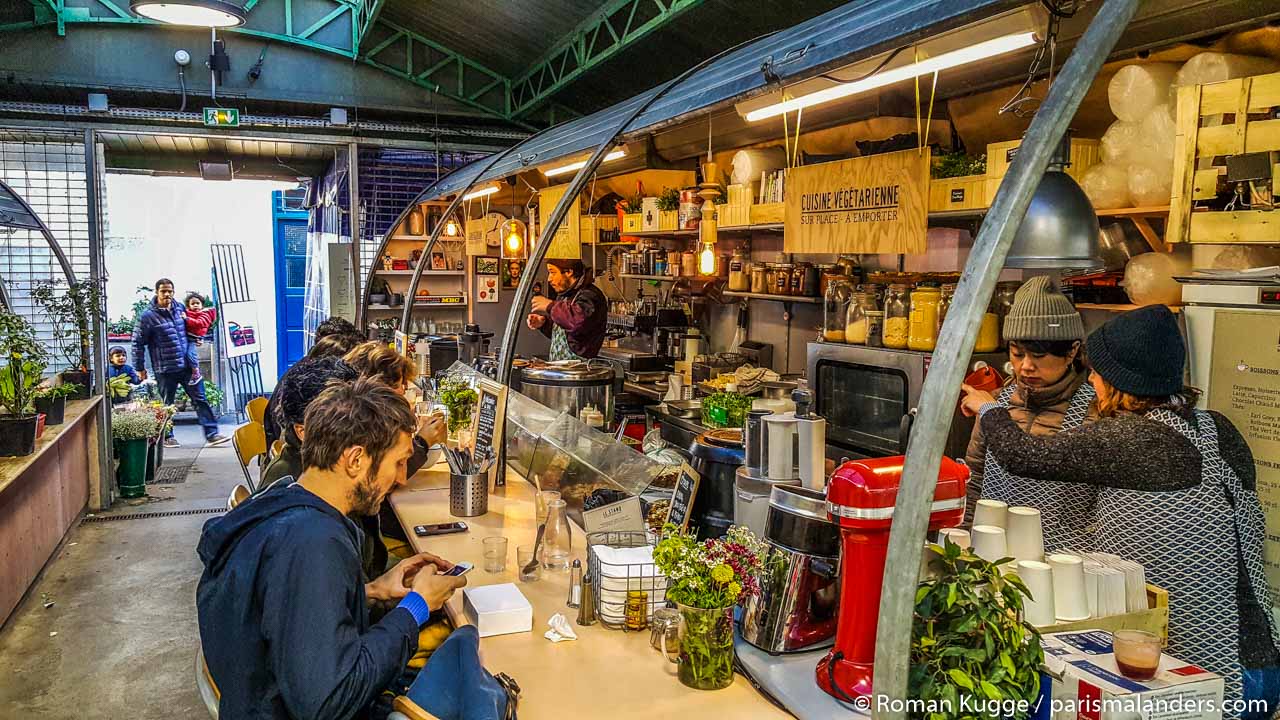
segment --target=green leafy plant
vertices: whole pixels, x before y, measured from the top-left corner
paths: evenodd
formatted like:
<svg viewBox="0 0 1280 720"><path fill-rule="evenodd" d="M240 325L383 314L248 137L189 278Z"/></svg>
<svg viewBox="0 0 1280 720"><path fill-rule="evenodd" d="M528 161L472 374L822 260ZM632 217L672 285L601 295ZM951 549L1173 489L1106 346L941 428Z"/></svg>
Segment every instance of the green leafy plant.
<svg viewBox="0 0 1280 720"><path fill-rule="evenodd" d="M113 439L121 441L138 440L144 440L156 436L161 429L155 413L150 409L138 409L136 410L115 410L112 414L112 431Z"/></svg>
<svg viewBox="0 0 1280 720"><path fill-rule="evenodd" d="M654 551L654 563L668 579L667 598L683 605L705 609L720 608L735 605L759 593L758 574L763 566L766 547L746 526L732 526L724 538L701 542L693 535L669 524L664 527L663 536Z"/></svg>
<svg viewBox="0 0 1280 720"><path fill-rule="evenodd" d="M107 328L109 333L115 335L131 335L143 313L150 307L152 289L147 286L138 286L135 290L136 298L131 307L131 315L121 315L116 321L109 322Z"/></svg>
<svg viewBox="0 0 1280 720"><path fill-rule="evenodd" d="M678 210L680 198L680 192L677 188L664 187L657 199L657 207L659 211L668 212Z"/></svg>
<svg viewBox="0 0 1280 720"><path fill-rule="evenodd" d="M954 152L935 156L931 170L931 177L937 179L978 175L986 174L986 155L984 154L975 157L969 156L962 152Z"/></svg>
<svg viewBox="0 0 1280 720"><path fill-rule="evenodd" d="M212 408L220 408L225 397L224 391L215 383L204 379L206 400ZM183 406L189 403L190 399L185 390L185 386L179 385L175 397L175 404L179 406Z"/></svg>
<svg viewBox="0 0 1280 720"><path fill-rule="evenodd" d="M132 386L127 375L119 375L110 379L107 384L111 397L116 398L127 398L133 390Z"/></svg>
<svg viewBox="0 0 1280 720"><path fill-rule="evenodd" d="M1011 561L1011 557L990 563L948 540L945 548L933 544L926 548L937 575L921 583L916 594L911 649L909 683L909 697L923 701L922 706L946 709L950 712L915 712L912 717L924 720L985 719L992 716L1025 717L1031 712L1040 692L1040 667L1043 659L1038 630L1023 620L1024 598L1031 595L1019 577L1003 574L1001 566ZM1000 712L986 712L998 703Z"/></svg>
<svg viewBox="0 0 1280 720"><path fill-rule="evenodd" d="M465 378L454 376L447 376L440 381L437 396L440 402L446 406L448 413L448 429L450 433L454 433L461 429L470 425L472 410L478 399L478 395Z"/></svg>
<svg viewBox="0 0 1280 720"><path fill-rule="evenodd" d="M62 383L62 384L43 387L36 390L34 394L34 399L51 399L64 398L72 395L80 391L83 387L75 383Z"/></svg>
<svg viewBox="0 0 1280 720"><path fill-rule="evenodd" d="M12 416L23 417L29 415L36 390L43 379L43 373L46 367L47 354L35 337L34 331L24 318L9 311L0 310L0 357L7 363L0 367L0 403Z"/></svg>
<svg viewBox="0 0 1280 720"><path fill-rule="evenodd" d="M83 372L88 371L91 345L91 329L94 318L102 312L102 291L100 281L84 280L71 283L59 293L59 286L48 282L38 282L31 292L32 299L46 310L48 319L54 327L54 334L66 361L73 369Z"/></svg>

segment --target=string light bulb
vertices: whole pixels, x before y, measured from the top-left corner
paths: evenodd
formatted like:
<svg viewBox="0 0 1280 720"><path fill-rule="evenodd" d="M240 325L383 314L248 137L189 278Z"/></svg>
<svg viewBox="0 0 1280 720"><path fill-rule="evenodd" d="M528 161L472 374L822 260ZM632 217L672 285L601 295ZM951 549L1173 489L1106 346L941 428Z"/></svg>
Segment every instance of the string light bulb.
<svg viewBox="0 0 1280 720"><path fill-rule="evenodd" d="M716 274L716 259L713 245L708 243L703 245L703 249L699 254L699 270L700 274L710 276Z"/></svg>
<svg viewBox="0 0 1280 720"><path fill-rule="evenodd" d="M508 256L518 256L522 253L524 240L523 236L521 235L519 226L513 222L509 222L505 240L505 248Z"/></svg>
<svg viewBox="0 0 1280 720"><path fill-rule="evenodd" d="M444 234L449 237L457 237L459 234L459 226L455 219L451 217L447 220L445 225Z"/></svg>

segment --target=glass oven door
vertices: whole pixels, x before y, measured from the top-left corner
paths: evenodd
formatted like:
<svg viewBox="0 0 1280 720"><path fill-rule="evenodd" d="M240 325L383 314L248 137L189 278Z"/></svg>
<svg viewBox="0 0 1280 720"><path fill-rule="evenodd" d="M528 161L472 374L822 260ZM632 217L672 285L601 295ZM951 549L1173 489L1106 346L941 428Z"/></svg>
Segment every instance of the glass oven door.
<svg viewBox="0 0 1280 720"><path fill-rule="evenodd" d="M817 413L827 420L827 442L866 456L900 455L900 424L908 409L909 378L902 368L876 366L830 359L822 359L817 362L813 384L815 388Z"/></svg>

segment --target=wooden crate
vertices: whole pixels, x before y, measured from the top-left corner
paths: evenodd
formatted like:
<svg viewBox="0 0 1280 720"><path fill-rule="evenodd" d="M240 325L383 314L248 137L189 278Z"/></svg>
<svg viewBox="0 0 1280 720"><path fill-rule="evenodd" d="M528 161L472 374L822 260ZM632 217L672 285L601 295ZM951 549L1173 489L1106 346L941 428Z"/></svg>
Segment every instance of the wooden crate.
<svg viewBox="0 0 1280 720"><path fill-rule="evenodd" d="M670 211L659 211L659 218L658 227L659 231L674 231L678 229L678 210L672 210Z"/></svg>
<svg viewBox="0 0 1280 720"><path fill-rule="evenodd" d="M934 212L987 208L989 204L986 193L987 175L982 175L965 176L930 180L929 193L929 211Z"/></svg>
<svg viewBox="0 0 1280 720"><path fill-rule="evenodd" d="M731 203L718 206L718 222L720 227L736 227L751 225L751 205L738 205Z"/></svg>
<svg viewBox="0 0 1280 720"><path fill-rule="evenodd" d="M749 217L751 225L780 224L784 222L785 216L785 203L767 203L751 205Z"/></svg>
<svg viewBox="0 0 1280 720"><path fill-rule="evenodd" d="M1216 197L1219 174L1224 171L1224 157L1232 155L1280 150L1280 119L1273 119L1280 108L1280 72L1203 85L1179 87L1177 99L1177 134L1175 140L1172 195L1165 242L1280 244L1280 214L1269 210L1207 211L1192 213L1194 201ZM1273 166L1271 192L1280 189L1280 171Z"/></svg>
<svg viewBox="0 0 1280 720"><path fill-rule="evenodd" d="M1022 139L988 144L987 149L986 200L987 206L995 195L1022 141ZM1067 174L1079 183L1085 173L1091 166L1100 163L1100 140L1073 138L1071 142L1070 165L1066 170Z"/></svg>
<svg viewBox="0 0 1280 720"><path fill-rule="evenodd" d="M1065 622L1037 628L1043 634L1094 629L1102 629L1112 632L1124 629L1134 629L1150 632L1160 637L1163 645L1168 645L1169 596L1167 591L1151 584L1147 584L1148 609L1141 611L1103 618L1097 618L1074 622Z"/></svg>
<svg viewBox="0 0 1280 720"><path fill-rule="evenodd" d="M623 215L622 222L622 231L624 234L629 233L637 233L643 231L643 217L642 213L630 213Z"/></svg>
<svg viewBox="0 0 1280 720"><path fill-rule="evenodd" d="M752 193L752 186L749 184L731 184L727 186L727 200L728 204L738 206L750 206L754 197Z"/></svg>
<svg viewBox="0 0 1280 720"><path fill-rule="evenodd" d="M599 237L601 231L612 231L617 230L618 222L616 215L598 215L596 216L585 216L580 219L580 236L582 244L594 244L600 241Z"/></svg>

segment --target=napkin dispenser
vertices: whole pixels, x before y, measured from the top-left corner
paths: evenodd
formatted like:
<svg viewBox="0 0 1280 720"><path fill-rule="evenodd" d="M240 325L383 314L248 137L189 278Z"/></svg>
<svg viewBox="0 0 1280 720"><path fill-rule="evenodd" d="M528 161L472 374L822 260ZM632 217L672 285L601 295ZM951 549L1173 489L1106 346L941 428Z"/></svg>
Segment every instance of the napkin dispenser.
<svg viewBox="0 0 1280 720"><path fill-rule="evenodd" d="M469 621L476 626L480 638L499 635L532 631L532 606L515 585L511 583L500 584L463 589L464 610Z"/></svg>

